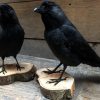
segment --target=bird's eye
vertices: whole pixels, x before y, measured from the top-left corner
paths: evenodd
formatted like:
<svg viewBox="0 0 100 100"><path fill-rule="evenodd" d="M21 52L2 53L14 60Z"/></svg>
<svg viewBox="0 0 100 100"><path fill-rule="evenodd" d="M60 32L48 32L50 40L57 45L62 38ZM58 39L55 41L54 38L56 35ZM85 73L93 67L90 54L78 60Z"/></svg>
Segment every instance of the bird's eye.
<svg viewBox="0 0 100 100"><path fill-rule="evenodd" d="M48 9L50 7L46 6L45 5L45 9Z"/></svg>
<svg viewBox="0 0 100 100"><path fill-rule="evenodd" d="M43 5L45 6L41 6L45 9L46 9L50 7Z"/></svg>

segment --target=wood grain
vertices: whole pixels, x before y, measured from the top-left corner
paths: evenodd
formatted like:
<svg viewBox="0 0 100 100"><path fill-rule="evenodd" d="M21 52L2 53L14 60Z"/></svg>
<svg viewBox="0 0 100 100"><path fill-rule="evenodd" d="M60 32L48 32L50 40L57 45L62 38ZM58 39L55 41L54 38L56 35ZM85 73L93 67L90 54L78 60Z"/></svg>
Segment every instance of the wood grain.
<svg viewBox="0 0 100 100"><path fill-rule="evenodd" d="M0 0L0 3L15 3L26 2L37 1L41 1L39 0Z"/></svg>
<svg viewBox="0 0 100 100"><path fill-rule="evenodd" d="M72 22L78 29L85 38L90 41L100 41L100 34L99 36L100 30L99 28L100 24L100 20L99 22L100 14L100 0L66 0L68 1L62 0L52 0L55 1L61 6L65 13Z"/></svg>
<svg viewBox="0 0 100 100"><path fill-rule="evenodd" d="M43 71L47 71L47 69L46 68L42 68L36 71L36 73L38 82L40 86L41 92L45 97L50 99L51 100L65 100L69 98L72 98L74 94L75 88L74 78L67 73L65 73L64 72L63 77L67 77L66 80L64 80L55 85L53 84L55 83L51 83L47 82L51 80L49 79L58 79L60 77L61 73L57 73L49 74L43 72ZM51 67L48 69L53 70L53 68ZM63 69L59 69L57 70L61 70Z"/></svg>
<svg viewBox="0 0 100 100"><path fill-rule="evenodd" d="M7 73L3 74L4 73L0 73L0 85L7 85L13 83L17 81L25 82L33 80L35 76L36 69L34 65L30 63L21 63L20 66L24 68L21 68L21 71L18 71L16 68L16 64L6 64L5 67Z"/></svg>
<svg viewBox="0 0 100 100"><path fill-rule="evenodd" d="M61 6L65 13L72 22L78 29L85 38L89 41L99 41L100 43L100 34L99 36L100 30L99 28L100 24L100 20L99 22L100 14L100 0L74 0L76 1L70 0L52 0L56 2ZM19 3L10 3L10 4L15 10L24 29L26 33L26 37L33 37L40 38L44 38L43 32L44 30L44 25L42 23L41 18L39 14L33 13L33 9L39 5L40 5L42 1L40 0L36 1L32 0L34 1L28 0L5 0L0 2L15 1L13 2L19 1ZM28 2L20 2L22 1L30 1Z"/></svg>
<svg viewBox="0 0 100 100"><path fill-rule="evenodd" d="M22 25L25 31L26 35L26 37L41 37L39 38L43 37L43 33L44 27L41 21L40 15L33 12L33 9L38 5L41 3L39 1L35 2L36 1L32 2L27 2L19 3L15 4L17 3L12 3L10 4L15 10L19 18L20 22Z"/></svg>
<svg viewBox="0 0 100 100"><path fill-rule="evenodd" d="M71 67L69 66L66 70L67 74L68 73L75 78L75 82L76 86L75 86L76 88L74 98L73 96L72 100L100 100L100 94L99 96L100 92L100 68L93 68L89 66L83 65L81 64L80 66L76 67ZM35 81L25 82L16 82L12 84L3 86L0 86L0 100L49 100L45 98L44 98L40 91L39 87L36 81L34 80ZM23 55L18 55L18 61L23 62L31 63L35 65L37 69L43 68L47 68L51 66L55 66L54 67L59 63L59 61L50 59L41 58L29 56ZM14 63L14 59L10 58L9 58L5 60L5 63ZM1 61L0 59L0 63L1 65Z"/></svg>

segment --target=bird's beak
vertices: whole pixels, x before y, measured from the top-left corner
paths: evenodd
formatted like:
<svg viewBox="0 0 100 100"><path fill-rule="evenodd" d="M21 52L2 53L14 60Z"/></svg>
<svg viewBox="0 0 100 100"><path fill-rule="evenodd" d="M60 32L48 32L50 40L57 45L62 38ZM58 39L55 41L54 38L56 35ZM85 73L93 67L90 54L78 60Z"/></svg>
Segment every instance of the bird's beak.
<svg viewBox="0 0 100 100"><path fill-rule="evenodd" d="M40 7L36 7L36 9L35 7L33 11L39 13L40 13Z"/></svg>
<svg viewBox="0 0 100 100"><path fill-rule="evenodd" d="M32 11L37 12L37 9L39 8L34 8L34 10Z"/></svg>
<svg viewBox="0 0 100 100"><path fill-rule="evenodd" d="M45 13L45 11L43 7L39 6L39 7L34 8L34 12L41 13L39 14Z"/></svg>

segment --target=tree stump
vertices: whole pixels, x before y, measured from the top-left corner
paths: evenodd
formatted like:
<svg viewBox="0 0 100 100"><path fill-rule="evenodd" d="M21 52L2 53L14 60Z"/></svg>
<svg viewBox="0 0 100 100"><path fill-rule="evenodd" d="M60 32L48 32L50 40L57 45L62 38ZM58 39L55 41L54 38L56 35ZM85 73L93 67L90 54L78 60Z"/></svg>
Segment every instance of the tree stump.
<svg viewBox="0 0 100 100"><path fill-rule="evenodd" d="M74 93L75 87L74 78L69 75L70 74L64 73L63 77L67 76L66 80L60 82L56 85L53 84L55 83L49 83L47 82L51 80L49 79L55 79L59 78L59 77L61 73L57 73L49 74L43 72L43 71L47 71L47 69L46 68L42 68L42 69L37 70L36 74L38 82L40 86L41 93L47 98L51 100L65 100L69 98L73 98L72 97ZM49 68L51 70L54 68Z"/></svg>
<svg viewBox="0 0 100 100"><path fill-rule="evenodd" d="M36 69L34 65L30 63L20 63L20 66L24 68L21 68L21 71L17 70L16 65L17 64L7 64L6 63L5 68L7 72L8 73L3 74L1 71L0 75L0 85L7 85L12 83L16 81L20 81L24 82L29 81L33 79L34 79L35 75Z"/></svg>

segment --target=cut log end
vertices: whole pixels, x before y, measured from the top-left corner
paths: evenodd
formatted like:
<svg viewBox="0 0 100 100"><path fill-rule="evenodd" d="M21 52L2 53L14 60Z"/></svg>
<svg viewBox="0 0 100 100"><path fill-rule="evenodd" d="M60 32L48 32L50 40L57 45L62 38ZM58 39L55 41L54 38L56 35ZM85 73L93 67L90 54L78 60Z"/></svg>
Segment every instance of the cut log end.
<svg viewBox="0 0 100 100"><path fill-rule="evenodd" d="M55 83L49 83L47 82L51 80L49 79L56 79L60 77L61 73L57 73L49 74L42 72L48 70L46 68L42 68L42 69L37 70L36 75L37 75L37 79L40 86L41 92L45 97L51 100L66 100L68 98L72 98L74 94L75 87L74 78L69 75L70 74L64 73L63 77L67 77L66 80L60 82L56 85L53 84ZM52 70L54 68L48 68Z"/></svg>
<svg viewBox="0 0 100 100"><path fill-rule="evenodd" d="M0 75L0 85L7 85L12 83L16 81L19 81L24 82L29 81L33 79L34 79L35 75L36 69L34 65L30 63L20 63L20 66L24 68L21 68L21 71L17 70L16 65L17 64L9 64L5 65L5 70L6 68L7 73L3 74L1 71Z"/></svg>

